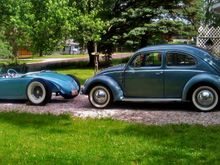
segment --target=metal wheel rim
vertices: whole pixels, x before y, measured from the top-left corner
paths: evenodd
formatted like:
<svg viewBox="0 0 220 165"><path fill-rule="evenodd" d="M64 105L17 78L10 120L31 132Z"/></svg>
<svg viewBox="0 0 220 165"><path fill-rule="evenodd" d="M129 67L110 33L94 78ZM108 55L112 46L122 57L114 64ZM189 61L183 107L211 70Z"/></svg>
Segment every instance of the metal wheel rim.
<svg viewBox="0 0 220 165"><path fill-rule="evenodd" d="M92 105L98 108L103 108L107 106L109 104L110 100L110 94L108 90L109 89L104 88L106 87L101 86L98 86L94 87L91 91L89 95L90 103L91 101Z"/></svg>
<svg viewBox="0 0 220 165"><path fill-rule="evenodd" d="M30 101L35 104L39 104L43 102L45 100L46 94L46 90L43 84L39 82L35 81L36 82L32 82L28 87L27 94Z"/></svg>
<svg viewBox="0 0 220 165"><path fill-rule="evenodd" d="M193 92L192 100L195 106L202 111L209 111L216 107L216 106L218 103L218 95L216 91L212 88L207 86L203 86L198 88Z"/></svg>

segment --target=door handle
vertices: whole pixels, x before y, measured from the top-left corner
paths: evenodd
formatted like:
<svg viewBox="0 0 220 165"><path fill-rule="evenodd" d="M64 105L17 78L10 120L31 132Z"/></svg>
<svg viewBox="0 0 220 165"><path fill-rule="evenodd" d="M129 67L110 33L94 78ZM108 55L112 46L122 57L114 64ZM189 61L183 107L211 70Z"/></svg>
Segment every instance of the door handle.
<svg viewBox="0 0 220 165"><path fill-rule="evenodd" d="M157 72L154 74L159 75L163 74L163 72L161 71L162 72Z"/></svg>

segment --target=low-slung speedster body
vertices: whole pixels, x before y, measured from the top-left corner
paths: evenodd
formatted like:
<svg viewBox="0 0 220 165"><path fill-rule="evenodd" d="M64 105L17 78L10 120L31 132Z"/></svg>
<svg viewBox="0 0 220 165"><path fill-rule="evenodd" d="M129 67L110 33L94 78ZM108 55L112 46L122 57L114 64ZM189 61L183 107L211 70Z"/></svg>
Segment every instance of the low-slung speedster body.
<svg viewBox="0 0 220 165"><path fill-rule="evenodd" d="M7 73L3 74L1 74L0 79L0 99L25 100L29 100L30 103L36 105L42 105L46 104L51 98L53 92L64 97L65 98L73 98L78 95L80 88L80 86L78 80L73 76L60 74L52 71L48 71L30 72L25 74L21 74L17 73L14 69L8 69Z"/></svg>

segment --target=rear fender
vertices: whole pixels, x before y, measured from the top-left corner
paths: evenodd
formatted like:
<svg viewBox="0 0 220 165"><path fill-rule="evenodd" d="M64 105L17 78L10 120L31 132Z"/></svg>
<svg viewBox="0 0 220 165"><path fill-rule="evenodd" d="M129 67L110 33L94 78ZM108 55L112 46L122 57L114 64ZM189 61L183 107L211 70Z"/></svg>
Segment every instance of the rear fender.
<svg viewBox="0 0 220 165"><path fill-rule="evenodd" d="M187 96L191 89L191 88L197 84L202 84L200 83L209 84L215 87L220 91L220 76L215 75L211 74L200 74L198 75L197 75L190 79L186 84L183 90L182 96L182 100L185 101L187 101Z"/></svg>
<svg viewBox="0 0 220 165"><path fill-rule="evenodd" d="M99 76L97 76L87 80L84 85L84 87L82 91L82 93L88 95L92 87L96 85L101 84L107 87L111 90L113 96L113 100L115 101L119 101L123 99L123 92L121 88L117 82L113 79L110 77L103 75Z"/></svg>
<svg viewBox="0 0 220 165"><path fill-rule="evenodd" d="M62 89L59 85L54 83L50 81L46 81L46 82L48 86L51 90L53 92L57 92L62 91Z"/></svg>
<svg viewBox="0 0 220 165"><path fill-rule="evenodd" d="M38 78L36 78L31 81L41 81L42 83L42 81L47 85L47 89L48 88L53 92L61 91L60 90L60 88L57 84L53 83L50 81L44 79Z"/></svg>

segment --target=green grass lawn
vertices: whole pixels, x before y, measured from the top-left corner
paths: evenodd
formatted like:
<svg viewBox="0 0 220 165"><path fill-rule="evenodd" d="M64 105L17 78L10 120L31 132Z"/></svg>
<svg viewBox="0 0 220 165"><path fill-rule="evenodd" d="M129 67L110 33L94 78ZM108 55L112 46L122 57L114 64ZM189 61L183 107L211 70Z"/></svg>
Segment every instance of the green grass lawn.
<svg viewBox="0 0 220 165"><path fill-rule="evenodd" d="M20 59L19 60L18 59L19 63L25 64L24 63L28 64L29 63L42 62L44 60L38 59L39 60L33 59L26 59L24 60Z"/></svg>
<svg viewBox="0 0 220 165"><path fill-rule="evenodd" d="M54 70L58 72L58 73L67 74L71 74L77 77L79 80L81 84L85 84L84 83L87 79L92 77L94 74L94 69L90 68L84 68L86 69L82 68L73 68L69 67L71 68L57 69Z"/></svg>
<svg viewBox="0 0 220 165"><path fill-rule="evenodd" d="M71 117L67 115L60 116L44 115L37 115L21 113L0 113L0 164L66 164L123 164L157 164L175 164L220 164L220 125L207 127L196 125L176 125L154 126L146 126L138 124L132 124L125 122L115 121L108 119L96 120L88 119L84 120Z"/></svg>
<svg viewBox="0 0 220 165"><path fill-rule="evenodd" d="M75 54L77 55L71 54L73 55L45 55L41 57L37 56L34 56L31 58L36 59L42 59L57 58L75 58L88 57L88 55L84 54Z"/></svg>
<svg viewBox="0 0 220 165"><path fill-rule="evenodd" d="M18 59L18 63L21 64L26 64L30 63L39 62L44 61L40 59L39 60L33 59L28 59L22 60L24 59ZM12 61L5 59L1 59L0 61L0 65L5 64L6 65Z"/></svg>

